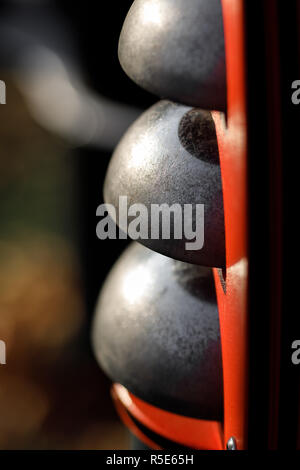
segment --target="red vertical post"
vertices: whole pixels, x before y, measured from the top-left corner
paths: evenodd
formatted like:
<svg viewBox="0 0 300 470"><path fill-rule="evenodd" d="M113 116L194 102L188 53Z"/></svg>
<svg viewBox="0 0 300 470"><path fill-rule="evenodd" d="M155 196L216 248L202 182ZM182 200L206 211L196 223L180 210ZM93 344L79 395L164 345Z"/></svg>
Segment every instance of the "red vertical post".
<svg viewBox="0 0 300 470"><path fill-rule="evenodd" d="M222 0L224 24L227 76L227 93L228 105L226 122L219 113L214 113L220 156L224 203L226 244L226 269L222 274L216 268L214 271L220 317L224 383L224 447L231 436L236 440L237 449L244 449L246 445L246 423L247 417L246 402L247 380L247 291L248 269L247 236L247 157L245 67L244 8L244 0Z"/></svg>

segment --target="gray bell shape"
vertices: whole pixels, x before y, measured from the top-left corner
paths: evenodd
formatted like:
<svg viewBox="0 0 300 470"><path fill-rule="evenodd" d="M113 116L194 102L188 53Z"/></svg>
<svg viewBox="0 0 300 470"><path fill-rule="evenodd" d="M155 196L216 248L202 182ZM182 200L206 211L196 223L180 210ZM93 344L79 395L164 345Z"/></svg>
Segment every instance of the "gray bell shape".
<svg viewBox="0 0 300 470"><path fill-rule="evenodd" d="M214 122L210 112L177 104L167 101L160 101L143 114L128 130L117 147L110 162L104 184L104 201L116 209L110 212L111 217L129 237L160 253L185 262L219 268L225 267L225 237L222 188L217 139ZM132 226L138 219L140 213L140 233L133 233ZM124 217L125 207L122 201L125 196L128 218ZM168 232L168 222L171 228Z"/></svg>
<svg viewBox="0 0 300 470"><path fill-rule="evenodd" d="M126 74L135 82L143 88L161 97L185 104L206 109L224 111L226 107L226 75L223 22L221 0L135 0L128 13L121 32L119 43L119 57L120 63Z"/></svg>
<svg viewBox="0 0 300 470"><path fill-rule="evenodd" d="M104 372L115 382L120 383L136 396L157 407L179 414L202 419L219 420L222 416L223 397L221 349L218 313L213 278L211 269L184 263L168 258L152 251L136 243L132 243L123 254L112 269L102 288L96 309L92 333L92 339L95 355Z"/></svg>

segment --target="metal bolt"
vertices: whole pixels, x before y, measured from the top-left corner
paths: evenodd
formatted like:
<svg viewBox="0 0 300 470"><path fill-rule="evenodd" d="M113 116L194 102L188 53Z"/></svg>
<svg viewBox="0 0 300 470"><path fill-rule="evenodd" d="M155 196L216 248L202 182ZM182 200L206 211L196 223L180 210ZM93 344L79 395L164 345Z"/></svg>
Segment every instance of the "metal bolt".
<svg viewBox="0 0 300 470"><path fill-rule="evenodd" d="M234 437L230 437L227 443L227 450L237 450L237 448L236 441Z"/></svg>

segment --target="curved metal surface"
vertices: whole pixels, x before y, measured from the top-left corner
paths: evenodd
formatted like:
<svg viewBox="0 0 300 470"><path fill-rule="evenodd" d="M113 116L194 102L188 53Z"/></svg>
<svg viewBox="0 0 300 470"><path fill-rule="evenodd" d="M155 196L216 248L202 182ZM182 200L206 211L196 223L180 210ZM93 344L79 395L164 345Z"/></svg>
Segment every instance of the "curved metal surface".
<svg viewBox="0 0 300 470"><path fill-rule="evenodd" d="M119 44L119 59L124 70L134 82L156 95L189 105L201 107L207 109L224 110L226 106L226 86L224 40L221 4L220 0L135 0L126 18L121 34Z"/></svg>
<svg viewBox="0 0 300 470"><path fill-rule="evenodd" d="M222 426L220 422L195 419L182 416L168 412L153 406L136 397L119 384L114 384L112 391L113 398L118 411L122 408L128 412L139 422L152 431L183 446L190 448L206 450L222 450Z"/></svg>
<svg viewBox="0 0 300 470"><path fill-rule="evenodd" d="M147 249L138 244L132 244L121 257L112 270L103 287L98 302L93 328L93 343L95 354L101 366L111 379L122 384L138 397L156 406L183 415L217 420L222 418L222 372L218 314L212 273L210 269L175 261Z"/></svg>
<svg viewBox="0 0 300 470"><path fill-rule="evenodd" d="M191 108L165 101L161 101L150 108L131 126L116 149L109 165L104 186L104 196L105 202L117 208L116 213L112 218L117 220L122 230L127 233L128 226L135 217L128 217L124 222L120 221L120 196L127 196L127 205L143 204L147 211L144 217L148 225L146 235L142 234L138 241L155 251L179 260L206 266L223 267L225 263L225 240L222 187L219 160L218 148L214 123L210 112ZM179 238L174 232L174 223L171 217L171 230L169 239L164 239L161 232L163 222L158 220L152 215L153 205L177 205L183 215L181 223L183 237ZM186 203L194 210L191 217L198 234L204 226L204 244L202 248L186 249L187 240L183 220L186 216ZM204 225L196 214L196 205L204 204ZM153 237L152 232L153 228L159 230L157 237Z"/></svg>

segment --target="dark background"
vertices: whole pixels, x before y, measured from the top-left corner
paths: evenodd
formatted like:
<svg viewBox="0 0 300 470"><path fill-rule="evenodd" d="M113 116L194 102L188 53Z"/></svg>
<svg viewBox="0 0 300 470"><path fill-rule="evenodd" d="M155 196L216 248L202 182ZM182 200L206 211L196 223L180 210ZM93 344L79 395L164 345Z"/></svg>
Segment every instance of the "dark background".
<svg viewBox="0 0 300 470"><path fill-rule="evenodd" d="M132 0L126 0L121 2L107 2L99 9L99 2L89 2L88 8L83 8L81 4L61 1L57 2L61 7L64 14L74 29L78 44L82 62L89 86L98 92L115 100L145 109L156 102L158 98L144 91L129 79L120 66L117 53L119 35L126 15L132 3ZM82 240L82 258L86 279L85 283L89 308L92 308L98 293L99 288L108 270L126 245L127 241L117 240L107 240L103 243L96 239L95 228L97 220L95 216L96 207L103 202L102 193L103 182L110 156L110 153L104 152L100 153L98 149L79 149L77 153L78 159L78 172L80 180L82 205L81 207L82 225L85 229L81 232Z"/></svg>
<svg viewBox="0 0 300 470"><path fill-rule="evenodd" d="M2 44L0 59L0 79L5 80L7 91L7 104L0 107L0 219L0 338L7 343L7 364L0 367L0 449L128 449L128 436L114 410L110 396L110 382L101 371L94 358L90 342L91 323L97 298L105 276L128 242L116 240L99 241L96 236L96 208L103 202L102 187L111 152L91 147L74 147L39 124L32 116L16 83L7 59L10 55L9 44ZM118 40L123 21L132 1L123 0L119 2L80 2L52 1L71 31L86 85L91 91L144 110L158 99L143 91L130 81L120 67L117 55ZM19 2L1 1L0 12L2 19Z"/></svg>

